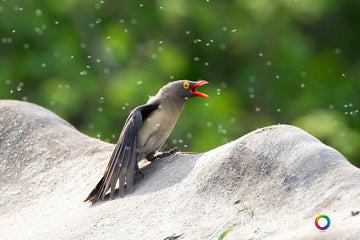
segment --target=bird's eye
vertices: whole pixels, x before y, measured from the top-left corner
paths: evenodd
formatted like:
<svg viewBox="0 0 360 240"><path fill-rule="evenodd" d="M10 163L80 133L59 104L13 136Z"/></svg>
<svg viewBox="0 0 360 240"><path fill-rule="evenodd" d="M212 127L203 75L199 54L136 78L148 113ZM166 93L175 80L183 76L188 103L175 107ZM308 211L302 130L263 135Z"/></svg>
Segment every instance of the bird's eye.
<svg viewBox="0 0 360 240"><path fill-rule="evenodd" d="M184 89L188 89L190 85L188 82L184 82L186 83L183 83L183 87Z"/></svg>

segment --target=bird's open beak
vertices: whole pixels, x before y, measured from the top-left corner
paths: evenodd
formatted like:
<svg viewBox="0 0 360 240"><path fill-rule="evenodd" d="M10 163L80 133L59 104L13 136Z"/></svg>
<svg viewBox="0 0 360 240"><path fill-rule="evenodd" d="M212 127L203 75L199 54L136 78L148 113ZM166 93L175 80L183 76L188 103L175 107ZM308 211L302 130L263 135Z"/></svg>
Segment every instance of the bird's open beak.
<svg viewBox="0 0 360 240"><path fill-rule="evenodd" d="M208 82L204 80L196 82L196 84L192 87L191 92L192 92L194 96L205 97L203 98L208 98L208 95L204 93L199 92L198 93L197 88L205 84L208 84Z"/></svg>

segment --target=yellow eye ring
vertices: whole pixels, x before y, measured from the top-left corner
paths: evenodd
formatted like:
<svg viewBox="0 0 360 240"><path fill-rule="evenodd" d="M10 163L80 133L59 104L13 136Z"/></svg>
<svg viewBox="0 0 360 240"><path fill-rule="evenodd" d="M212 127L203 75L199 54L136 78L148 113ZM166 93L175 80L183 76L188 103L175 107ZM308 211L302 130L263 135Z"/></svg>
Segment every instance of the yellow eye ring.
<svg viewBox="0 0 360 240"><path fill-rule="evenodd" d="M184 82L186 83L183 83L183 87L184 89L188 89L190 85L188 82Z"/></svg>

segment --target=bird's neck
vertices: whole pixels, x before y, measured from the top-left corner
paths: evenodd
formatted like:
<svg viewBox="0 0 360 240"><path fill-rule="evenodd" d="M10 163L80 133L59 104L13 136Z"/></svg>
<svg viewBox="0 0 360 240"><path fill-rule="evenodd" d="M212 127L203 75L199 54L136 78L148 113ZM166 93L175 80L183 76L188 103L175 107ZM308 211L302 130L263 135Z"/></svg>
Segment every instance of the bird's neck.
<svg viewBox="0 0 360 240"><path fill-rule="evenodd" d="M160 101L160 108L166 110L164 111L170 112L176 115L180 115L183 110L184 106L185 106L186 100L172 97L163 97Z"/></svg>

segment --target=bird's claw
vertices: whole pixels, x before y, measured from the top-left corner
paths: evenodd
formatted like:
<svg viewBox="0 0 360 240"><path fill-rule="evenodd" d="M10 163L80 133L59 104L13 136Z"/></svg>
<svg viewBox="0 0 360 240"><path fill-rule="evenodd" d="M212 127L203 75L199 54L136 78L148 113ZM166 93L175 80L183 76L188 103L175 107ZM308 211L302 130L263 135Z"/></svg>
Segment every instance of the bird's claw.
<svg viewBox="0 0 360 240"><path fill-rule="evenodd" d="M144 178L144 173L143 173L138 169L136 170L135 171L135 175L138 176L136 175L141 175L142 179Z"/></svg>
<svg viewBox="0 0 360 240"><path fill-rule="evenodd" d="M157 160L162 158L170 156L176 153L181 151L182 150L178 147L176 147L166 152L164 152L160 154L156 155L149 159L147 160L152 161Z"/></svg>
<svg viewBox="0 0 360 240"><path fill-rule="evenodd" d="M142 179L144 178L144 175L141 171L138 165L139 164L136 164L135 169L135 175L138 176L136 175L141 175Z"/></svg>

